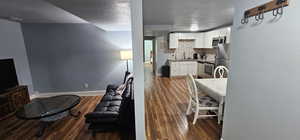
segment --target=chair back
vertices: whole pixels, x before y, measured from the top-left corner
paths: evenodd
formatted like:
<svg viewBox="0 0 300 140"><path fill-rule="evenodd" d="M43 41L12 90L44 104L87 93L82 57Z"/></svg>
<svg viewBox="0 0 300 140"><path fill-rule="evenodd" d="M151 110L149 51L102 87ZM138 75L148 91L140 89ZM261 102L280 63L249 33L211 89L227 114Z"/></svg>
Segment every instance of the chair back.
<svg viewBox="0 0 300 140"><path fill-rule="evenodd" d="M224 78L226 72L227 76L229 71L230 70L227 70L229 69L224 66L218 66L214 71L214 78ZM220 77L217 77L218 76Z"/></svg>
<svg viewBox="0 0 300 140"><path fill-rule="evenodd" d="M189 73L186 77L187 86L188 88L189 96L196 102L198 102L198 90L194 79L192 75L190 74Z"/></svg>

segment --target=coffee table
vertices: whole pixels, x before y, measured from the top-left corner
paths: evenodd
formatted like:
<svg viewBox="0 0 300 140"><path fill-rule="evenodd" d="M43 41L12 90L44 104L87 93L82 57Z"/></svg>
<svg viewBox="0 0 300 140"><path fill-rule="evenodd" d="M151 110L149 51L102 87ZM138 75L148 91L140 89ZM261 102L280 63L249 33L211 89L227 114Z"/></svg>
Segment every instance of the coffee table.
<svg viewBox="0 0 300 140"><path fill-rule="evenodd" d="M74 113L72 109L77 105L80 103L80 97L76 95L59 95L61 96L56 96L45 98L38 98L34 99L29 103L22 107L17 110L16 115L18 118L28 120L40 120L40 127L36 135L37 137L41 137L43 134L46 128L53 122L60 119L64 118L64 117L69 115L74 117L78 117L79 116L81 112L77 110L77 113Z"/></svg>

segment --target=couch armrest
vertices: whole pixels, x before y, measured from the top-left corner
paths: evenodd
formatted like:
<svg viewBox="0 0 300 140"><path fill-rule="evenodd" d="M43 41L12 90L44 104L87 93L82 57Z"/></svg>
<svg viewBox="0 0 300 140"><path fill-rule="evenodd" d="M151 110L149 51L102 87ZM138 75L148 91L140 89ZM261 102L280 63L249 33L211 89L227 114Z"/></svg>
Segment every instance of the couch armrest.
<svg viewBox="0 0 300 140"><path fill-rule="evenodd" d="M100 118L114 118L119 116L119 113L117 112L111 112L107 111L105 112L92 112L85 115L86 120L87 119Z"/></svg>
<svg viewBox="0 0 300 140"><path fill-rule="evenodd" d="M114 91L118 89L119 85L115 84L110 84L109 86L108 84L106 91L108 91L113 90Z"/></svg>

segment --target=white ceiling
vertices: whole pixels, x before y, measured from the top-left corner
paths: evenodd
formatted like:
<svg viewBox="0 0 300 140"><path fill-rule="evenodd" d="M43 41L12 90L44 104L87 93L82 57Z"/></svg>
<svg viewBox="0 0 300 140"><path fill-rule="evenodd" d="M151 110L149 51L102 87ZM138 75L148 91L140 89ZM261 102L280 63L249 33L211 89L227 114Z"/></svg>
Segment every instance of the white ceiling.
<svg viewBox="0 0 300 140"><path fill-rule="evenodd" d="M103 29L112 31L117 30L131 30L130 9L130 0L0 0L0 17L15 17L23 19L21 22L42 23L85 23L90 22ZM144 22L147 33L147 29L160 31L165 30L170 31L179 30L181 31L190 30L191 26L195 26L200 30L204 30L227 24L231 24L233 20L233 9L232 0L144 0Z"/></svg>
<svg viewBox="0 0 300 140"><path fill-rule="evenodd" d="M0 0L0 17L3 18L14 18L23 20L18 22L22 22L47 23L86 23L86 21L76 16L49 3L42 0Z"/></svg>
<svg viewBox="0 0 300 140"><path fill-rule="evenodd" d="M105 30L110 31L116 31L131 30L130 8L130 4L129 0L0 0L0 18L4 18L9 19L16 20L23 23L87 23L91 23Z"/></svg>
<svg viewBox="0 0 300 140"><path fill-rule="evenodd" d="M117 31L124 30L131 30L130 6L130 0L46 0L53 4L65 10L86 20L105 30L111 30L109 31L119 30Z"/></svg>
<svg viewBox="0 0 300 140"><path fill-rule="evenodd" d="M198 30L205 30L213 28L224 25L228 25L232 24L233 20L233 15L234 11L233 4L232 0L144 0L143 2L144 22L146 30L155 30L155 28L162 30L166 30L187 31L191 29L191 26Z"/></svg>

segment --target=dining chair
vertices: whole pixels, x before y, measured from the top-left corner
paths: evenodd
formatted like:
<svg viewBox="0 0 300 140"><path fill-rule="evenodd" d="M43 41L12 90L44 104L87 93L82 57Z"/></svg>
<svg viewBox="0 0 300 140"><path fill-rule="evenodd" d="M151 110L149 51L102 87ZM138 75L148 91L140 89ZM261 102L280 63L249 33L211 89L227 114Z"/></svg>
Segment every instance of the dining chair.
<svg viewBox="0 0 300 140"><path fill-rule="evenodd" d="M189 99L189 104L186 113L186 115L190 115L193 111L195 113L194 115L193 124L195 124L198 118L215 117L217 116L218 118L218 123L220 122L219 119L220 119L218 115L219 105L219 103L215 100L209 96L207 95L200 96L198 92L198 89L194 79L192 75L190 74L188 74L186 78L190 100ZM213 114L207 114L209 110ZM203 114L200 114L201 113Z"/></svg>
<svg viewBox="0 0 300 140"><path fill-rule="evenodd" d="M214 78L224 78L225 74L225 72L227 76L229 72L228 68L227 68L224 66L219 66L215 68L214 73ZM219 77L216 76L220 75L219 76Z"/></svg>

